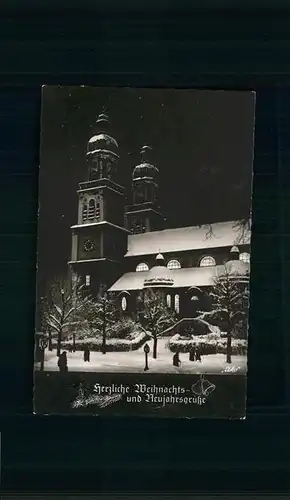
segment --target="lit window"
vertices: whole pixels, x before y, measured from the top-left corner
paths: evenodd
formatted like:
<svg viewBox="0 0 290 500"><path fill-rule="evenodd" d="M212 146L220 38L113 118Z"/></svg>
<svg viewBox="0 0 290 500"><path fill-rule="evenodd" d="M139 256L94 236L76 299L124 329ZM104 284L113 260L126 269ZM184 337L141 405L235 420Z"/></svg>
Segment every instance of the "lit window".
<svg viewBox="0 0 290 500"><path fill-rule="evenodd" d="M89 200L89 204L84 204L83 207L83 221L87 220L87 219L91 220L95 220L95 218L98 222L100 219L100 203L95 200L93 198Z"/></svg>
<svg viewBox="0 0 290 500"><path fill-rule="evenodd" d="M174 308L176 313L179 314L179 296L177 293L174 298Z"/></svg>
<svg viewBox="0 0 290 500"><path fill-rule="evenodd" d="M136 268L136 270L137 272L142 271L148 271L149 269L148 265L145 263L139 263Z"/></svg>
<svg viewBox="0 0 290 500"><path fill-rule="evenodd" d="M88 207L86 203L83 206L83 210L82 215L83 221L86 221L88 217Z"/></svg>
<svg viewBox="0 0 290 500"><path fill-rule="evenodd" d="M100 216L100 203L96 203L95 214L95 220L96 218L99 222Z"/></svg>
<svg viewBox="0 0 290 500"><path fill-rule="evenodd" d="M90 280L90 275L86 275L85 280L85 284L86 286L90 286L91 278Z"/></svg>
<svg viewBox="0 0 290 500"><path fill-rule="evenodd" d="M126 297L122 297L121 304L122 310L125 311L126 311L127 307L127 301Z"/></svg>
<svg viewBox="0 0 290 500"><path fill-rule="evenodd" d="M239 256L239 258L242 262L246 263L250 263L250 254L245 252L243 254L242 252Z"/></svg>
<svg viewBox="0 0 290 500"><path fill-rule="evenodd" d="M170 260L167 265L167 268L170 269L180 269L181 267L181 265L179 261L177 260Z"/></svg>
<svg viewBox="0 0 290 500"><path fill-rule="evenodd" d="M210 256L207 256L201 259L200 264L201 267L214 266L216 265L216 262L214 258Z"/></svg>
<svg viewBox="0 0 290 500"><path fill-rule="evenodd" d="M168 294L166 298L167 307L170 308L171 308L171 295Z"/></svg>

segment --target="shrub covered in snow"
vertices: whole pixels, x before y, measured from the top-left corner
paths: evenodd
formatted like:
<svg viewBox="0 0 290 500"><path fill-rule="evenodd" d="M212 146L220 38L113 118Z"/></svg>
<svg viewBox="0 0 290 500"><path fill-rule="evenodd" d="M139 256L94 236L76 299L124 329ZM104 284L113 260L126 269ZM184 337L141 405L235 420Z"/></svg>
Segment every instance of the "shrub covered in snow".
<svg viewBox="0 0 290 500"><path fill-rule="evenodd" d="M219 334L220 330L217 326L211 324L204 320L198 319L200 318L196 318L192 320L192 325L188 326L187 325L182 333L181 333L183 337L199 336L203 336L208 335L214 333Z"/></svg>
<svg viewBox="0 0 290 500"><path fill-rule="evenodd" d="M170 336L170 337L174 334L178 334L182 336L185 340L189 338L194 335L206 335L214 332L219 334L220 330L219 327L210 323L204 319L198 318L184 318L179 320L176 324L169 328L165 330L162 334L162 336Z"/></svg>
<svg viewBox="0 0 290 500"><path fill-rule="evenodd" d="M110 326L107 337L113 339L113 338L120 339L134 339L137 333L141 331L141 329L138 324L136 324L134 320L132 318L128 317L124 317Z"/></svg>
<svg viewBox="0 0 290 500"><path fill-rule="evenodd" d="M179 351L184 353L189 352L194 345L201 347L202 353L206 355L219 353L226 354L227 339L218 333L211 333L207 335L202 335L196 336L186 339L177 334L170 339L167 344L168 348L173 352ZM247 350L247 341L242 339L232 339L232 355L241 355L246 354Z"/></svg>
<svg viewBox="0 0 290 500"><path fill-rule="evenodd" d="M106 342L106 352L112 352L131 351L139 349L148 339L146 332L142 331L131 335L131 338L129 339L108 338ZM75 341L76 350L83 350L86 346L92 351L102 351L102 337L100 336L96 338L79 339ZM62 342L62 349L65 350L71 351L73 346L73 340L66 340ZM53 347L56 347L55 343L53 343Z"/></svg>

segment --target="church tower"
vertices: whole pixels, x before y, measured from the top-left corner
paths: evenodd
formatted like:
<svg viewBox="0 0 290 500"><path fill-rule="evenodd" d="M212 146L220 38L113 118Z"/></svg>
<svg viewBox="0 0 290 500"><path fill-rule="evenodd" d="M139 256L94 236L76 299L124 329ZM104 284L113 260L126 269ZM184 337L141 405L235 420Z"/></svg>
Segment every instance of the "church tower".
<svg viewBox="0 0 290 500"><path fill-rule="evenodd" d="M124 226L124 187L118 183L119 174L118 167L119 160L117 140L111 135L109 118L104 112L97 117L95 135L89 140L86 154L88 169L87 181L80 183L77 193L78 199L78 219L77 224L71 227L72 233L72 251L70 265L73 281L83 285L87 291L95 295L102 293L122 274L122 261L127 248L127 239L128 231Z"/></svg>
<svg viewBox="0 0 290 500"><path fill-rule="evenodd" d="M126 208L126 222L128 230L133 234L160 230L164 228L164 218L160 211L158 203L158 178L159 170L152 162L152 149L148 146L143 146L141 150L141 163L134 168L133 173L132 188L133 204Z"/></svg>

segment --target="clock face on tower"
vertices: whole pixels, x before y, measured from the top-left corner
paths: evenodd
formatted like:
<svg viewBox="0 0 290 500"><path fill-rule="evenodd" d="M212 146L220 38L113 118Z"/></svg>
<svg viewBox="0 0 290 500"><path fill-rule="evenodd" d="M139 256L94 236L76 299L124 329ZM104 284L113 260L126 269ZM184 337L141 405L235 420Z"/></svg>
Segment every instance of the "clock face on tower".
<svg viewBox="0 0 290 500"><path fill-rule="evenodd" d="M90 252L94 250L95 249L95 245L93 241L89 239L87 239L86 241L85 239L84 245L84 249L86 252Z"/></svg>

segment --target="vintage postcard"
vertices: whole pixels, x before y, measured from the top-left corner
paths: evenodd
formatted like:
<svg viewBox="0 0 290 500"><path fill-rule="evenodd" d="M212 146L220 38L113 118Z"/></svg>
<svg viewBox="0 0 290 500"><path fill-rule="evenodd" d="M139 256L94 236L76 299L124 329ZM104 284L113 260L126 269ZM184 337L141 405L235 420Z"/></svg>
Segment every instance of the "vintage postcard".
<svg viewBox="0 0 290 500"><path fill-rule="evenodd" d="M152 89L43 86L42 92L41 143L39 183L39 213L35 339L34 412L43 414L131 415L189 418L246 418L246 393L250 262L252 173L254 142L255 94L249 91Z"/></svg>

